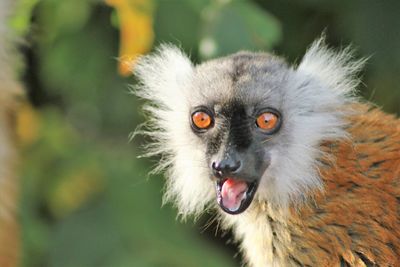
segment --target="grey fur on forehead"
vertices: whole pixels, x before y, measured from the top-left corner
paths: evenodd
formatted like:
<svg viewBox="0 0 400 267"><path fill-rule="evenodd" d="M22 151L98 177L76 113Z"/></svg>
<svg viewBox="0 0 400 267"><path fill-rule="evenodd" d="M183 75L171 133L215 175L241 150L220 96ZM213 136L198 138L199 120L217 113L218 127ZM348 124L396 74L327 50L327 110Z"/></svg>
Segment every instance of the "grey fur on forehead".
<svg viewBox="0 0 400 267"><path fill-rule="evenodd" d="M246 51L242 51L226 57L211 60L196 66L194 74L194 86L199 87L196 89L202 91L202 97L208 101L222 102L232 100L239 100L250 105L260 104L271 99L275 100L275 106L279 106L281 96L282 96L285 84L285 80L287 76L292 70L283 59L267 53L255 53Z"/></svg>

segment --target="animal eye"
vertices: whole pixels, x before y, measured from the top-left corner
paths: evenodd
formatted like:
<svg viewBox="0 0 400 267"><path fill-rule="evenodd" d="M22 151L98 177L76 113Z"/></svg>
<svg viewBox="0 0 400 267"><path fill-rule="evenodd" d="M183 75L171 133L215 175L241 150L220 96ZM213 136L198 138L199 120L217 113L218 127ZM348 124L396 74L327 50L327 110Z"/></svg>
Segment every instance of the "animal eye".
<svg viewBox="0 0 400 267"><path fill-rule="evenodd" d="M213 122L211 115L204 111L197 111L193 113L191 117L193 126L198 130L205 130L211 127Z"/></svg>
<svg viewBox="0 0 400 267"><path fill-rule="evenodd" d="M271 112L265 112L263 113L257 117L256 122L256 124L260 129L268 131L274 131L279 125L279 116Z"/></svg>

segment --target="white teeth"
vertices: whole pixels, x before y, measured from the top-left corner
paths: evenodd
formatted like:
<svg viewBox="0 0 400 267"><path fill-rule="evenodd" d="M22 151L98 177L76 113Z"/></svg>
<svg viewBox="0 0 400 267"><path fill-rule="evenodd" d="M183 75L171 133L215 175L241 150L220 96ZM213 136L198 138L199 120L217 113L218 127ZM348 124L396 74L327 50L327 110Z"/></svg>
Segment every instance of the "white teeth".
<svg viewBox="0 0 400 267"><path fill-rule="evenodd" d="M227 208L232 212L234 212L238 210L240 206L240 202L239 204L237 207L231 208Z"/></svg>

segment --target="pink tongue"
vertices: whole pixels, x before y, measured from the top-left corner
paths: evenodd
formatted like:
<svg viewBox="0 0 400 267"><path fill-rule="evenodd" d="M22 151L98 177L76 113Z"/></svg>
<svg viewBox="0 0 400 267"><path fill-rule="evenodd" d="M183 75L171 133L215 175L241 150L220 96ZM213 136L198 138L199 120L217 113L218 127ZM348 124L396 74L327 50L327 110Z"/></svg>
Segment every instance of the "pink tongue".
<svg viewBox="0 0 400 267"><path fill-rule="evenodd" d="M244 195L248 188L247 183L243 181L240 181L232 179L228 179L223 183L221 191L222 201L223 206L230 210L231 211L235 211L239 208Z"/></svg>

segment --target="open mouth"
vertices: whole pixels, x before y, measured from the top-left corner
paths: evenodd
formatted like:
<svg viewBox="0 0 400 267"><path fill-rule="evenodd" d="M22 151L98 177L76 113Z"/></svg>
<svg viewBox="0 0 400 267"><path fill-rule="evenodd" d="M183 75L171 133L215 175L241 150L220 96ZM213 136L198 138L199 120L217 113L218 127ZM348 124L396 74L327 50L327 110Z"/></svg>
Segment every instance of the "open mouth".
<svg viewBox="0 0 400 267"><path fill-rule="evenodd" d="M251 203L253 199L258 186L258 182L249 182L237 179L231 178L219 180L216 182L217 200L219 206L226 212L233 215L242 213L248 208Z"/></svg>

